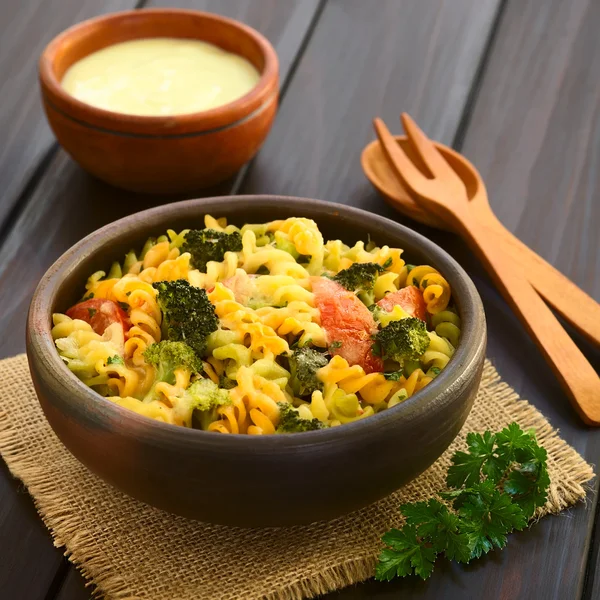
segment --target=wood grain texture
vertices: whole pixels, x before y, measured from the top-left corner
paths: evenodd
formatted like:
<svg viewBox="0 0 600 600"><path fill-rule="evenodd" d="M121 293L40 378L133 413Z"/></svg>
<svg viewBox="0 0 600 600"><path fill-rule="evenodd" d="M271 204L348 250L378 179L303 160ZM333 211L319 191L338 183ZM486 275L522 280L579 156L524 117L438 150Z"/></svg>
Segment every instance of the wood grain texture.
<svg viewBox="0 0 600 600"><path fill-rule="evenodd" d="M330 0L325 8L289 89L289 102L284 102L273 130L255 161L242 190L265 190L275 193L303 195L358 205L371 188L361 171L359 159L363 146L374 137L371 122L373 116L379 115L392 126L398 121L401 110L406 110L419 122L425 124L429 135L448 144L452 141L498 6L497 0L460 0L450 3L439 0L380 0L375 11L370 3L359 0Z"/></svg>
<svg viewBox="0 0 600 600"><path fill-rule="evenodd" d="M0 90L2 97L2 110L0 114L0 133L2 140L0 151L0 180L2 184L2 193L0 197L0 227L22 192L27 182L55 141L43 115L37 76L37 61L46 44L61 31L75 23L102 13L133 8L136 0L106 0L101 2L74 0L20 0L3 4L0 25Z"/></svg>
<svg viewBox="0 0 600 600"><path fill-rule="evenodd" d="M71 565L68 572L62 583L62 584L55 597L55 600L90 600L92 597L92 587L88 586L86 588L86 581L80 573Z"/></svg>
<svg viewBox="0 0 600 600"><path fill-rule="evenodd" d="M584 587L584 594L581 600L592 600L600 598L600 505L596 506L596 520L591 539L592 549L587 567L586 581Z"/></svg>
<svg viewBox="0 0 600 600"><path fill-rule="evenodd" d="M509 229L596 299L600 301L600 220L598 156L600 145L600 66L596 58L599 50L600 5L593 0L578 0L573 2L510 2L506 9L466 136L463 151L477 166L486 182L492 207ZM558 586L566 599L583 591L585 599L600 596L600 538L596 522L595 546L586 581L584 575L597 500L598 482L596 478L587 509L565 528L560 522L554 527L553 538L569 549L568 560L573 578L568 587ZM600 454L600 435L577 426L571 414L557 414L562 399L560 394L549 389L529 392L533 382L532 372L540 383L548 378L543 369L532 371L528 368L520 374L524 394L537 404L561 429L563 437L596 465ZM530 566L544 575L534 578L542 591L546 589L545 575L559 568L560 562L540 561L539 567ZM583 343L582 348L591 358L597 372L600 368L598 353ZM497 361L501 375L508 376L512 370L504 356ZM538 358L537 352L522 355ZM516 575L516 564L511 570Z"/></svg>
<svg viewBox="0 0 600 600"><path fill-rule="evenodd" d="M525 0L509 2L483 81L462 151L477 167L486 181L493 209L509 229L596 299L600 301L600 203L597 198L600 184L600 63L597 59L600 49L600 4L595 0L574 0L570 2Z"/></svg>
<svg viewBox="0 0 600 600"><path fill-rule="evenodd" d="M4 462L0 460L0 555L2 559L0 566L0 598L25 598L35 600L45 598L48 588L52 585L55 575L61 564L62 556L53 546L50 534L41 521L36 511L32 500L25 489L12 478Z"/></svg>

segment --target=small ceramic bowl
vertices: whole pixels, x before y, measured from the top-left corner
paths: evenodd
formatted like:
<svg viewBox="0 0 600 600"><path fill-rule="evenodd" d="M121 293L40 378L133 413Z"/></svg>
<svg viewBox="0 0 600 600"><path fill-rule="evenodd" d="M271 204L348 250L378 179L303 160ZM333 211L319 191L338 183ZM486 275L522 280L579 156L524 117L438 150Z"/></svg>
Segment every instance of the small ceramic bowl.
<svg viewBox="0 0 600 600"><path fill-rule="evenodd" d="M148 193L188 193L220 182L231 176L258 151L270 129L277 109L279 85L277 55L270 43L255 30L239 22L213 14L186 10L164 9L146 9L112 14L83 22L63 32L48 45L41 56L39 70L43 104L51 127L61 145L86 171L111 184L129 190ZM107 111L79 101L62 89L60 81L69 67L91 53L113 44L134 39L152 37L194 38L212 43L246 58L262 73L259 82L249 93L231 103L201 112L169 116L137 116Z"/></svg>
<svg viewBox="0 0 600 600"><path fill-rule="evenodd" d="M392 221L355 208L309 199L268 196L240 196L188 201L158 207L125 218L96 231L71 248L44 274L31 303L27 331L27 352L34 385L47 420L67 448L94 473L131 496L171 512L209 522L239 526L284 526L333 518L368 505L404 485L431 465L457 435L470 411L480 381L486 343L485 317L479 295L466 273L448 254L424 237ZM406 261L434 265L449 280L462 322L461 339L453 358L439 376L407 401L365 419L334 428L302 433L264 436L228 435L179 427L152 420L117 405L95 393L72 374L63 363L51 338L51 314L64 311L79 299L89 274L105 268L133 247L140 247L149 236L157 236L169 228L202 227L206 212L239 225L301 215L316 220L326 240L340 238L349 245L370 235L377 243L403 248Z"/></svg>

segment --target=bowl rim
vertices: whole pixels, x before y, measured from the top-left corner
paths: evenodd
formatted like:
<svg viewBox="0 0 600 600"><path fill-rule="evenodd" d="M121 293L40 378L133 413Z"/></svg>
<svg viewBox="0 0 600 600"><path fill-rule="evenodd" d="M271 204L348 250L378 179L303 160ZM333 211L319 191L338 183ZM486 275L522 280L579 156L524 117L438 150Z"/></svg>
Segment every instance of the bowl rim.
<svg viewBox="0 0 600 600"><path fill-rule="evenodd" d="M77 397L83 397L94 406L96 419L131 423L128 434L140 439L155 439L157 443L179 446L189 444L198 450L204 447L233 452L251 449L259 454L285 450L299 450L307 446L326 445L341 439L361 438L366 434L377 435L378 429L394 427L398 420L418 419L430 406L440 410L452 403L459 390L465 387L485 352L486 336L485 316L482 302L473 282L461 266L443 249L420 234L403 225L381 216L355 207L314 199L274 195L239 195L189 200L167 204L135 213L108 224L94 231L72 246L55 261L42 277L33 295L27 320L27 354L31 365L34 358L45 372L58 380L56 372L64 374L60 382L63 390ZM402 403L371 416L338 427L299 433L260 436L228 435L178 426L151 419L114 403L98 394L77 378L62 361L51 336L51 308L64 279L103 246L137 228L167 228L169 219L184 212L207 214L226 203L231 210L247 208L249 202L266 204L281 203L297 208L298 217L304 209L332 216L346 215L365 224L365 233L372 224L393 230L434 257L437 265L441 263L455 271L458 284L453 290L460 290L462 344L458 345L450 363L432 382Z"/></svg>
<svg viewBox="0 0 600 600"><path fill-rule="evenodd" d="M143 8L132 10L115 12L84 20L64 30L51 40L41 54L38 65L38 72L43 100L65 117L88 126L96 126L109 133L126 134L156 134L161 131L161 138L184 133L191 135L210 132L226 128L247 117L278 93L279 65L277 53L269 40L255 29L237 20L210 12L188 9L166 8ZM244 95L232 101L208 110L162 116L134 115L103 109L81 101L65 91L54 73L54 64L58 49L73 37L90 35L99 27L126 20L165 17L187 18L200 17L230 25L253 39L261 50L265 63L259 79L255 86ZM146 39L142 36L131 39Z"/></svg>

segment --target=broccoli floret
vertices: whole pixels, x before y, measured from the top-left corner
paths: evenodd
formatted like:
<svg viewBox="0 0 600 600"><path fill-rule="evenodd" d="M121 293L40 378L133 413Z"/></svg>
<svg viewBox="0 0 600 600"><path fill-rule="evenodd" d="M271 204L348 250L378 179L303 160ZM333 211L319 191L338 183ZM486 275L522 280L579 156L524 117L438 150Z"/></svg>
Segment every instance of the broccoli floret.
<svg viewBox="0 0 600 600"><path fill-rule="evenodd" d="M291 404L284 402L277 402L280 412L280 420L277 429L277 433L291 433L309 431L321 429L324 427L324 424L316 418L310 419L305 419L301 418L297 410Z"/></svg>
<svg viewBox="0 0 600 600"><path fill-rule="evenodd" d="M235 231L231 233L222 232L211 229L204 229L202 230L191 230L186 234L185 239L181 247L181 252L189 252L191 255L191 261L194 267L201 271L205 271L208 261L222 261L226 251L238 252L242 250L242 238L239 232Z"/></svg>
<svg viewBox="0 0 600 600"><path fill-rule="evenodd" d="M218 408L231 402L228 390L219 388L211 379L199 379L190 385L184 393L182 406L185 406L190 415L194 412L194 418L199 425L201 429L207 429L211 422L217 420L218 416Z"/></svg>
<svg viewBox="0 0 600 600"><path fill-rule="evenodd" d="M237 381L228 377L224 375L221 375L219 383L219 387L227 390L232 389L237 386Z"/></svg>
<svg viewBox="0 0 600 600"><path fill-rule="evenodd" d="M313 391L323 389L323 383L319 381L316 375L317 371L328 364L328 360L326 356L313 349L305 347L295 349L289 359L290 373L291 371L290 385L295 395L300 396L306 396L312 394Z"/></svg>
<svg viewBox="0 0 600 600"><path fill-rule="evenodd" d="M175 281L164 281L153 283L153 287L158 290L158 302L163 315L162 327L163 337L171 341L181 341L187 343L200 357L205 350L207 338L210 334L218 329L218 321L214 307L208 298L205 290L191 285L185 280L177 280Z"/></svg>
<svg viewBox="0 0 600 600"><path fill-rule="evenodd" d="M430 340L425 323L419 318L409 317L395 321L392 321L385 327L376 333L374 337L375 343L373 347L373 352L381 356L385 359L392 359L402 364L408 360L416 360L427 350Z"/></svg>
<svg viewBox="0 0 600 600"><path fill-rule="evenodd" d="M348 268L341 271L332 279L348 290L356 292L358 296L365 305L370 306L374 303L373 287L378 275L384 271L384 267L375 263L355 263Z"/></svg>
<svg viewBox="0 0 600 600"><path fill-rule="evenodd" d="M147 347L144 353L144 358L148 364L153 365L156 369L156 374L155 381L151 389L146 396L146 400L156 399L156 395L155 388L158 383L165 382L172 385L175 383L175 370L179 368L184 368L188 369L193 373L197 373L202 370L202 362L190 346L183 342L162 341Z"/></svg>

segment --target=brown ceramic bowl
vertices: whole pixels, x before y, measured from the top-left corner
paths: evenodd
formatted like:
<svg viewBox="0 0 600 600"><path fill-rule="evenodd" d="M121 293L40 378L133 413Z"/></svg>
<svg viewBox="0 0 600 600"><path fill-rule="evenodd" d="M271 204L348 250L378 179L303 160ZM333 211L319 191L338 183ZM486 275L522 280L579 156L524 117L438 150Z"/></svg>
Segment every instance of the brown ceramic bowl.
<svg viewBox="0 0 600 600"><path fill-rule="evenodd" d="M168 511L209 522L239 526L282 526L330 519L365 506L389 494L421 473L441 455L461 428L471 408L480 380L486 343L485 317L479 295L466 273L448 254L424 237L392 221L355 208L308 199L267 196L240 196L188 201L167 205L132 215L96 231L71 248L44 274L31 303L27 332L27 351L34 384L47 420L67 448L94 473L131 496ZM311 217L318 223L326 240L340 238L350 244L369 235L379 243L404 248L407 261L434 265L449 279L462 321L462 338L455 354L438 378L404 403L365 419L335 428L296 434L257 436L229 435L183 428L152 420L111 403L80 382L61 361L51 337L51 313L65 310L80 298L88 274L107 267L132 247L141 247L148 236L157 236L169 228L203 227L204 213L226 217L237 225L293 216Z"/></svg>
<svg viewBox="0 0 600 600"><path fill-rule="evenodd" d="M40 59L39 72L43 103L51 127L61 145L86 171L120 188L147 193L187 193L215 184L228 178L256 154L271 127L277 108L279 87L277 54L269 42L252 28L231 19L197 11L170 9L145 9L112 14L85 21L63 32L46 47ZM207 111L171 116L136 116L107 111L79 101L62 89L60 82L69 66L91 53L119 42L148 37L171 37L200 39L246 57L261 73L260 81L249 93L233 102Z"/></svg>

